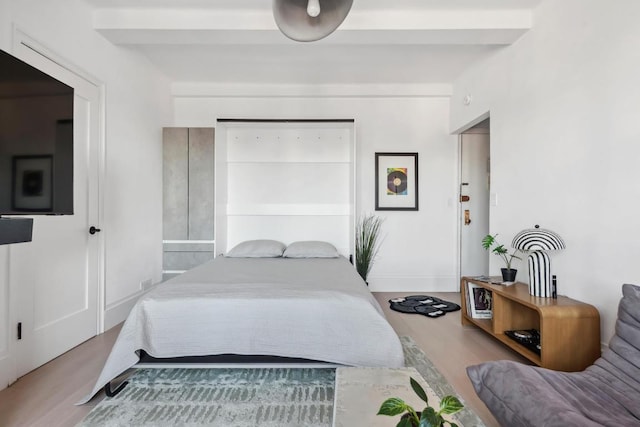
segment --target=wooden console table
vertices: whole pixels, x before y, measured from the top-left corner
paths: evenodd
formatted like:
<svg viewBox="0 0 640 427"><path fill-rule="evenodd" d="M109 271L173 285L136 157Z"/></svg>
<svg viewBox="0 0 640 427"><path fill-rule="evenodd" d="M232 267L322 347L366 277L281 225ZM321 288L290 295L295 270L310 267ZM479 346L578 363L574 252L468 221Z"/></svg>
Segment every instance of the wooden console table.
<svg viewBox="0 0 640 427"><path fill-rule="evenodd" d="M561 296L556 299L537 297L529 294L528 285L520 283L507 286L481 281L464 276L461 280L461 320L463 325L475 325L488 333L515 351L541 367L563 371L582 371L600 357L600 322L599 313L594 306ZM467 312L467 303L468 281L492 292L493 315L491 319L472 318ZM541 352L538 354L505 335L505 330L537 329L540 333Z"/></svg>

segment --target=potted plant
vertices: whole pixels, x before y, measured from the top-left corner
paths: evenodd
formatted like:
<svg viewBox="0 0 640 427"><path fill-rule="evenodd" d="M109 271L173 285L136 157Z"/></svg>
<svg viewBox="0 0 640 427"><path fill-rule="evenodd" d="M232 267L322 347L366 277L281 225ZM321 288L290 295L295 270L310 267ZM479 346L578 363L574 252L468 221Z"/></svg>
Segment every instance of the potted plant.
<svg viewBox="0 0 640 427"><path fill-rule="evenodd" d="M374 215L365 215L359 219L356 225L355 248L356 261L355 261L356 269L365 282L372 266L380 245L380 233L383 220Z"/></svg>
<svg viewBox="0 0 640 427"><path fill-rule="evenodd" d="M517 274L517 270L511 268L511 264L514 258L519 260L522 259L516 255L520 250L516 249L511 253L505 248L503 244L498 243L496 239L497 234L493 235L487 234L482 241L482 245L485 250L490 250L495 254L500 256L504 261L506 265L506 268L501 268L502 277L504 282L514 282Z"/></svg>
<svg viewBox="0 0 640 427"><path fill-rule="evenodd" d="M410 377L410 383L413 390L427 405L421 412L417 412L416 410L401 399L395 397L387 399L383 402L377 415L395 416L404 413L396 427L442 427L446 423L453 427L458 425L443 418L442 414L453 414L459 411L464 407L457 397L449 395L442 398L440 402L440 407L438 411L429 405L426 393L416 380Z"/></svg>

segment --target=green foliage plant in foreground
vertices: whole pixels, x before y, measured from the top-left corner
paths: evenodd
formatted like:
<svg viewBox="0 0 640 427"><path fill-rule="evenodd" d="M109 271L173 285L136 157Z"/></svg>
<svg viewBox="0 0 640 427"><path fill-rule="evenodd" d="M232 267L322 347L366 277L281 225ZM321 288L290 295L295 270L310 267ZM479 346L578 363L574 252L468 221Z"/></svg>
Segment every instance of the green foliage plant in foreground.
<svg viewBox="0 0 640 427"><path fill-rule="evenodd" d="M456 424L444 419L442 415L458 413L464 406L457 397L449 395L442 398L438 412L434 408L429 406L427 394L415 379L410 378L411 387L414 391L427 405L421 412L417 411L401 399L396 397L390 398L384 401L381 406L377 415L381 415L394 416L403 414L399 422L395 427L442 427L445 423L452 427L458 427Z"/></svg>

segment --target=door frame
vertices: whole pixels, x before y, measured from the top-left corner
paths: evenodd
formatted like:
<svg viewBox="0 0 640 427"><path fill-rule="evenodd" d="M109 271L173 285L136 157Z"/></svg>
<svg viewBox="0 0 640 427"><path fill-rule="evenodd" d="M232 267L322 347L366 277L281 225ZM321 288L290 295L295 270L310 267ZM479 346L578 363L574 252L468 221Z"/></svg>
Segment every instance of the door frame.
<svg viewBox="0 0 640 427"><path fill-rule="evenodd" d="M96 140L91 142L95 145L98 166L96 187L98 192L95 198L98 226L104 223L104 193L105 149L105 84L92 75L55 52L14 25L13 34L12 55L29 63L24 57L24 49L28 49L41 57L52 65L73 74L96 88L98 92L98 99L93 106L97 115L97 129L93 129L88 133L96 135ZM105 233L103 232L94 237L98 239L97 246L97 262L95 275L97 279L96 288L97 317L95 321L97 335L104 332L105 304ZM10 374L9 383L17 381L17 365L14 359L16 355L16 341L10 338L9 343ZM10 307L15 307L15 296L10 294L9 316L9 333L12 337L11 326L17 324L18 318L18 312ZM12 283L7 284L10 291ZM0 389L4 387L0 384Z"/></svg>
<svg viewBox="0 0 640 427"><path fill-rule="evenodd" d="M461 265L462 247L461 241L462 237L462 227L461 223L462 213L462 207L460 202L462 178L462 134L485 120L490 118L490 111L487 111L479 116L452 132L457 138L458 157L457 164L458 169L457 174L457 193L455 203L456 201L456 272L458 291L460 291L459 286L460 287L462 263ZM489 207L489 217L490 219L491 204Z"/></svg>

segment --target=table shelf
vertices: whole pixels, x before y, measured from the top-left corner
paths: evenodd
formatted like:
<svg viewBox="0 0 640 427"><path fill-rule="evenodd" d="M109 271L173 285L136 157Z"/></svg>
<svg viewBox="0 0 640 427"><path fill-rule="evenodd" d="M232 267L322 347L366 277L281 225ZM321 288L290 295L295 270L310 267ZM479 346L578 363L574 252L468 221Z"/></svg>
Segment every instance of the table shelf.
<svg viewBox="0 0 640 427"><path fill-rule="evenodd" d="M562 296L556 299L538 297L530 295L526 284L518 283L508 286L490 283L463 276L461 280L461 320L463 325L473 325L480 328L535 364L550 369L565 371L581 371L593 363L600 355L600 320L598 310L591 305ZM492 319L473 318L467 308L468 283L485 288L492 293ZM504 331L534 329L540 331L541 351L539 355L523 345L505 335Z"/></svg>

